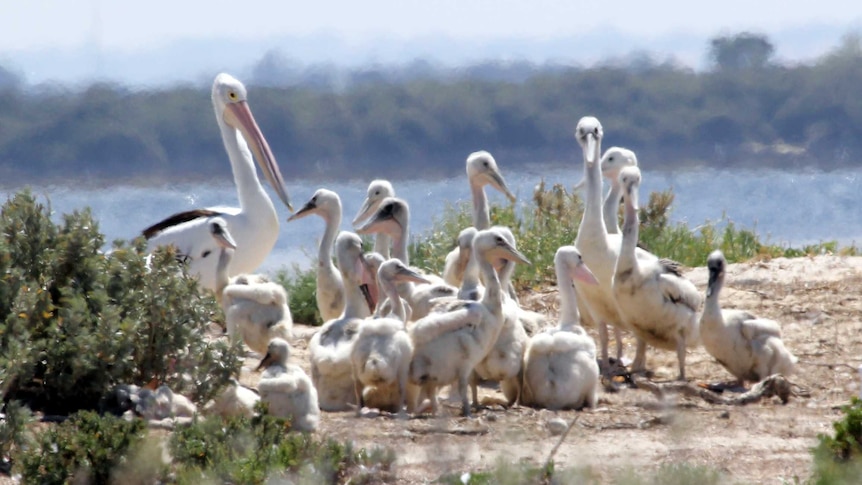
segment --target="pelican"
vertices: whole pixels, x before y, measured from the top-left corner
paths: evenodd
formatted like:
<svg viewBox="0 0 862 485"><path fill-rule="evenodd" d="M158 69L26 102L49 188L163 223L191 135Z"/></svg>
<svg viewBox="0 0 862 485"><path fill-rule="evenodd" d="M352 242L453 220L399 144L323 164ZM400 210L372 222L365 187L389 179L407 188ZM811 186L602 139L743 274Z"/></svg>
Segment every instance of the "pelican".
<svg viewBox="0 0 862 485"><path fill-rule="evenodd" d="M504 194L513 203L516 199L508 187L492 155L486 151L478 151L470 154L466 160L466 171L471 192L472 204L472 223L477 231L489 228L491 224L488 201L484 186L489 185ZM443 274L443 278L445 282L455 287L460 286L463 275L466 259L459 257L461 247L456 247L447 255Z"/></svg>
<svg viewBox="0 0 862 485"><path fill-rule="evenodd" d="M319 189L303 207L288 219L288 222L313 214L317 214L325 220L325 230L319 246L317 272L317 288L316 295L317 307L324 322L337 318L341 315L344 309L344 289L341 275L332 260L332 249L342 218L342 205L339 197L335 192L325 189Z"/></svg>
<svg viewBox="0 0 862 485"><path fill-rule="evenodd" d="M724 283L727 265L724 255L719 249L709 255L707 262L709 277L704 310L700 322L701 336L705 349L737 379L737 384L743 386L746 380L756 382L776 373L787 375L793 372L797 359L782 343L780 325L772 320L758 317L746 311L720 308L719 295Z"/></svg>
<svg viewBox="0 0 862 485"><path fill-rule="evenodd" d="M614 325L618 360L622 357L622 330L629 330L617 308L613 288L614 270L620 250L622 240L620 234L608 234L602 207L602 184L599 160L603 131L600 121L594 117L589 116L581 118L576 128L575 137L582 147L584 159L584 176L586 188L584 213L575 242L575 246L595 275L600 285L591 285L579 280L575 282L579 297L578 302L581 318L586 324L595 323L598 329L601 348L601 362L605 369L609 368L608 343L608 325ZM639 248L635 253L639 259L658 260L655 256Z"/></svg>
<svg viewBox="0 0 862 485"><path fill-rule="evenodd" d="M378 208L382 200L388 197L395 197L395 192L393 186L389 181L381 179L376 179L369 184L366 197L352 222L353 225L356 226L370 217ZM390 253L391 239L386 233L378 233L376 236L373 251L380 254L385 259L390 259Z"/></svg>
<svg viewBox="0 0 862 485"><path fill-rule="evenodd" d="M651 260L639 259L636 254L639 231L638 204L638 188L641 180L640 169L631 165L622 169L619 179L624 191L624 224L622 230L622 244L615 270L613 289L618 309L624 321L638 338L636 356L632 367L635 372L645 370L645 347L647 343L655 347L676 351L679 364L678 380L685 380L685 365L686 347L696 345L699 340L699 311L703 299L692 282L682 276L677 265L668 264L667 260Z"/></svg>
<svg viewBox="0 0 862 485"><path fill-rule="evenodd" d="M214 290L218 247L210 234L208 220L216 215L225 220L231 233L235 235L237 246L230 269L231 275L254 272L272 250L278 236L279 225L275 207L260 182L252 162L252 152L265 176L287 208L292 209L282 176L271 150L256 122L248 105L246 89L243 84L228 74L221 73L215 79L212 89L212 100L216 118L231 164L240 204L239 208L217 207L180 212L145 229L142 234L148 241L148 252L162 245L174 245L189 265L189 271L198 276L201 287Z"/></svg>
<svg viewBox="0 0 862 485"><path fill-rule="evenodd" d="M359 234L370 234L383 232L390 236L393 242L393 256L409 266L408 243L409 217L409 208L407 203L402 199L391 197L382 201L377 211L355 231ZM442 282L439 277L423 275L434 283L415 286L411 282L398 284L398 292L408 303L412 310L412 319L417 320L427 315L433 307L435 298L457 295L458 289Z"/></svg>
<svg viewBox="0 0 862 485"><path fill-rule="evenodd" d="M638 166L637 158L633 151L619 147L610 147L603 156L601 163L602 175L610 181L610 188L603 204L603 216L608 234L620 234L619 219L619 207L622 189L619 180L620 171L627 166Z"/></svg>
<svg viewBox="0 0 862 485"><path fill-rule="evenodd" d="M533 336L527 344L524 356L522 403L552 409L595 407L597 400L597 388L599 371L596 359L596 344L580 325L580 318L577 306L577 295L573 282L577 279L589 284L598 284L597 280L583 261L581 256L573 246L563 246L557 250L554 261L560 298L560 318L558 327L547 329Z"/></svg>

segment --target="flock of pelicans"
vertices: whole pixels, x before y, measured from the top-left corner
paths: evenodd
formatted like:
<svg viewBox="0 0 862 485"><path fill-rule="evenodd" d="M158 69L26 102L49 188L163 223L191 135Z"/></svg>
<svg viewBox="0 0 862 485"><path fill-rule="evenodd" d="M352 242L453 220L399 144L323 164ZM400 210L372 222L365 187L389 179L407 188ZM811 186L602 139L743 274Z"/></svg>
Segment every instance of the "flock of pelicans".
<svg viewBox="0 0 862 485"><path fill-rule="evenodd" d="M727 264L719 250L708 258L709 279L705 300L692 283L683 277L677 264L638 248L638 190L642 177L633 151L615 147L601 154L602 126L595 117L583 117L574 134L584 153L585 210L574 245L559 247L554 260L560 299L560 319L555 325L546 316L520 308L511 280L516 264L529 264L508 228L491 225L485 189L488 185L514 199L491 154L481 151L469 155L466 166L473 203L473 227L463 229L441 276L420 273L408 266L409 207L385 180L372 181L362 207L353 222L355 232L339 231L343 214L338 194L321 188L288 221L315 214L326 221L317 266L317 305L325 323L310 340L311 378L289 359L293 325L283 287L253 273L272 249L278 234L278 215L258 178L251 154L285 205L293 211L275 159L248 107L244 85L224 73L213 84L212 100L237 187L240 208L220 207L177 214L143 231L152 247L175 244L204 287L214 290L223 308L230 337L241 338L250 349L264 355L258 391L272 414L289 417L300 431L316 429L320 411L340 411L368 407L403 413L438 412L438 393L445 385L465 416L471 413L468 387L476 405L478 380L497 382L508 403L567 410L596 405L600 369L610 369L608 325L616 332L616 359L622 359L622 332L632 333L637 343L632 372L646 371L646 346L677 351L680 379L685 379L686 349L702 343L706 350L735 377L739 385L778 373L792 373L796 359L783 345L778 323L738 310L721 310L719 299ZM225 412L248 412L257 395L235 385L215 404ZM374 252L364 252L359 234L376 236ZM599 329L600 355L592 338L582 329L593 324ZM611 188L603 202L602 177L608 178ZM624 224L618 227L619 200L623 200Z"/></svg>

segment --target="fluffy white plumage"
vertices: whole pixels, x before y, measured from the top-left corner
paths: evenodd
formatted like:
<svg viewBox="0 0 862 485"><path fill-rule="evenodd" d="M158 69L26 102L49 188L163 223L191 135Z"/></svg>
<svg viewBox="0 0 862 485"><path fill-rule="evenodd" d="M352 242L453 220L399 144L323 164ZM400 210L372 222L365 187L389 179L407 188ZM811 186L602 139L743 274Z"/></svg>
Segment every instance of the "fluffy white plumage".
<svg viewBox="0 0 862 485"><path fill-rule="evenodd" d="M312 337L309 343L312 379L318 391L320 407L326 411L345 411L356 402L351 356L351 352L362 320L369 314L369 304L362 292L361 287L367 271L367 264L362 256L362 241L355 233L342 231L336 238L335 248L338 265L341 272L345 290L345 311L339 318L325 322Z"/></svg>
<svg viewBox="0 0 862 485"><path fill-rule="evenodd" d="M794 370L797 359L782 343L780 325L775 321L758 317L744 310L721 309L719 300L725 277L727 266L726 260L721 250L715 250L708 258L707 262L709 277L704 309L700 322L701 339L705 349L737 379L741 386L746 381L757 382L773 374L790 375Z"/></svg>
<svg viewBox="0 0 862 485"><path fill-rule="evenodd" d="M622 233L622 245L616 267L613 283L613 289L619 311L626 324L639 338L638 349L633 367L634 372L645 369L645 343L661 349L676 350L679 366L678 380L685 380L685 365L686 347L698 345L699 339L699 313L702 302L702 296L688 279L684 278L677 267L664 260L647 260L637 258L636 253L639 231L638 204L637 200L640 181L640 169L631 165L621 170L620 179L625 196L625 218Z"/></svg>
<svg viewBox="0 0 862 485"><path fill-rule="evenodd" d="M573 284L575 279L583 280L585 284L598 284L594 276L573 246L560 247L555 256L555 266L560 297L560 317L559 326L543 330L531 338L525 350L522 399L522 404L553 409L579 409L583 407L596 407L599 370L596 358L596 344L580 325L580 319L577 307L577 295Z"/></svg>
<svg viewBox="0 0 862 485"><path fill-rule="evenodd" d="M304 206L287 220L292 221L313 214L320 216L325 221L325 230L319 244L317 270L316 303L322 319L326 321L337 318L343 313L345 304L343 283L341 275L332 260L332 248L342 220L342 206L339 196L335 192L325 189L319 189Z"/></svg>
<svg viewBox="0 0 862 485"><path fill-rule="evenodd" d="M290 419L292 428L301 431L314 431L318 426L320 415L317 392L309 377L299 366L288 363L290 350L288 342L277 337L269 343L267 352L258 369L266 368L259 381L258 386L261 401L267 404L271 415Z"/></svg>
<svg viewBox="0 0 862 485"><path fill-rule="evenodd" d="M527 263L527 259L509 243L501 232L493 228L478 232L474 240L472 258L476 258L488 284L481 301L458 301L450 303L447 311L431 314L415 322L409 331L415 349L410 368L410 381L422 387L423 394L431 400L432 412L438 413L437 392L439 387L457 381L458 391L462 399L462 413L466 416L470 415L470 408L467 396L467 386L470 375L476 364L485 357L495 341L503 325L502 292L499 280L492 263L499 258Z"/></svg>

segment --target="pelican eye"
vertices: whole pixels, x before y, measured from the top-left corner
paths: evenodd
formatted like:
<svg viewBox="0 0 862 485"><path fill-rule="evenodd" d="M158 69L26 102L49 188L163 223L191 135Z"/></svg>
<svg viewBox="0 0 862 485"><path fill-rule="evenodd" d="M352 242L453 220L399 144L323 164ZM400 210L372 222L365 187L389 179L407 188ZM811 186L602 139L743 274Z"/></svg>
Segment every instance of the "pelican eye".
<svg viewBox="0 0 862 485"><path fill-rule="evenodd" d="M238 99L238 95L234 91L230 91L228 95L230 99L230 100L235 101Z"/></svg>
<svg viewBox="0 0 862 485"><path fill-rule="evenodd" d="M483 165L486 167L490 166L489 165L489 162L488 161L484 161Z"/></svg>

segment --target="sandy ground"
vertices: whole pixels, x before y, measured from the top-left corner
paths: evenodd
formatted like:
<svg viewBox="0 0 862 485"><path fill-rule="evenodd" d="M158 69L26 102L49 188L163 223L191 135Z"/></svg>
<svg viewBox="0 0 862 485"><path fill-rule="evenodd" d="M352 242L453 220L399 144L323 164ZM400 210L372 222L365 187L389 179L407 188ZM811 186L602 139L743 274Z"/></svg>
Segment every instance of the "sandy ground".
<svg viewBox="0 0 862 485"><path fill-rule="evenodd" d="M352 412L323 413L318 435L352 441L362 447L387 446L398 454L394 472L398 483L428 483L445 474L487 470L501 461L512 465L523 459L533 464L543 463L560 437L552 435L547 425L551 419L578 420L555 454L556 470L573 470L606 483L614 483L624 474L646 476L661 465L682 463L707 466L725 474L722 483L793 483L795 477L808 478L811 468L809 449L817 443L817 434L832 432L831 423L841 416L839 408L861 389L856 369L862 361L862 257L821 256L730 265L722 298L724 308L741 308L781 322L785 345L801 360L791 381L810 392L809 397L794 397L784 406L776 397L746 406L711 405L698 398L672 397L662 402L646 391L626 387L614 393L601 391L597 410L555 412L522 407L506 409L496 404L475 413L474 418L460 418L455 407L444 407L444 417L417 417L401 420L385 415L372 418L356 418ZM687 370L690 382L720 382L732 377L701 348L688 351ZM650 349L647 362L654 382L671 380L677 373L674 352ZM556 289L521 296L524 306L557 317L558 307ZM292 360L308 370L307 342L317 328L297 324ZM240 380L253 387L258 382L257 358L248 357ZM688 270L686 275L703 291L708 277L705 267ZM484 387L480 392L483 399L503 398L497 389ZM626 338L626 356L634 356L633 339ZM9 477L0 477L0 484L9 482ZM587 331L596 338L595 328Z"/></svg>
<svg viewBox="0 0 862 485"><path fill-rule="evenodd" d="M729 483L789 483L810 476L810 448L816 444L818 433L831 433L831 423L842 415L838 408L861 390L856 368L862 361L862 257L821 256L730 265L722 298L724 308L741 308L781 322L785 345L801 360L791 381L810 392L810 397L795 397L785 406L776 397L746 406L711 405L698 398L674 397L662 403L644 390L626 388L614 393L602 392L597 410L555 412L521 407L508 409L497 406L478 411L473 419L460 418L455 407L447 407L442 418L414 417L403 421L389 417L357 418L351 413L323 413L319 435L352 440L361 446L389 446L397 452L396 472L399 483L426 483L446 474L488 469L501 460L511 464L523 459L535 464L543 463L559 438L551 435L547 422L554 418L579 419L554 456L558 468L574 468L604 482L612 482L624 473L646 474L664 464L684 463L708 466L721 471ZM701 348L688 351L687 372L691 382L725 382L732 377ZM647 366L655 373L653 381L671 380L677 373L675 353L650 349ZM557 317L558 307L556 290L521 296L525 306ZM308 369L307 341L316 329L298 324L293 360ZM702 267L687 271L687 276L704 291L708 272ZM496 389L481 389L484 397L503 397ZM626 356L634 355L633 339L626 339ZM248 374L243 378L253 384L258 375ZM245 366L253 368L258 361L250 359Z"/></svg>

